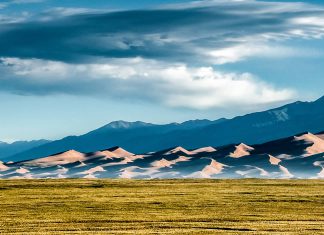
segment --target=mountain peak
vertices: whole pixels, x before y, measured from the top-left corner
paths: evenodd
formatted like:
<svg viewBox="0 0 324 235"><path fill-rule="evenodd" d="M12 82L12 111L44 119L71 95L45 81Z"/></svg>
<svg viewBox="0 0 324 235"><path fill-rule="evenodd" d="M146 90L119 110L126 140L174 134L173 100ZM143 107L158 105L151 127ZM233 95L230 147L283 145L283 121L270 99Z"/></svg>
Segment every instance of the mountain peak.
<svg viewBox="0 0 324 235"><path fill-rule="evenodd" d="M125 129L136 128L140 127L153 126L154 124L142 122L141 121L129 122L121 120L117 121L115 121L111 122L103 127L101 128L120 129Z"/></svg>

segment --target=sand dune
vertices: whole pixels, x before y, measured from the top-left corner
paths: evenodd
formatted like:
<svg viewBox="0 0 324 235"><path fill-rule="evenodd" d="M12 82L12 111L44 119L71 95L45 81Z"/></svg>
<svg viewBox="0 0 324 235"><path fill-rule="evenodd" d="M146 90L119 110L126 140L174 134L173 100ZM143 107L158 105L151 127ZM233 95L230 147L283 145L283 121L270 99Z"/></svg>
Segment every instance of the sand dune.
<svg viewBox="0 0 324 235"><path fill-rule="evenodd" d="M70 163L73 163L78 161L82 161L86 160L86 158L85 154L78 152L74 150L69 150L69 151L43 158L41 158L34 160L28 161L24 163L26 165L43 167L47 167L51 166L62 165Z"/></svg>
<svg viewBox="0 0 324 235"><path fill-rule="evenodd" d="M1 178L66 178L73 177L98 178L109 177L132 178L221 178L245 178L249 177L266 178L324 178L324 140L317 136L309 133L299 136L295 136L267 143L250 146L243 143L236 146L230 145L217 148L218 150L212 147L204 147L189 151L179 146L170 150L161 150L141 155L134 154L120 147L116 147L91 153L86 154L73 150L33 160L8 164L0 163Z"/></svg>
<svg viewBox="0 0 324 235"><path fill-rule="evenodd" d="M9 168L9 167L3 164L4 163L0 161L0 171L6 171L11 168Z"/></svg>
<svg viewBox="0 0 324 235"><path fill-rule="evenodd" d="M94 167L86 171L79 173L82 174L91 175L97 172L103 172L105 171L103 167L99 166L95 166L97 167Z"/></svg>
<svg viewBox="0 0 324 235"><path fill-rule="evenodd" d="M102 156L106 159L123 158L133 156L134 154L127 151L120 147L113 147L115 148L105 149L107 150L98 151L93 154L96 156Z"/></svg>
<svg viewBox="0 0 324 235"><path fill-rule="evenodd" d="M162 158L161 160L155 161L151 164L153 167L163 168L164 167L169 167L174 164L173 163L172 161L165 160L167 159Z"/></svg>
<svg viewBox="0 0 324 235"><path fill-rule="evenodd" d="M130 166L132 167L127 167L121 170L120 173L119 177L122 178L126 178L130 179L133 178L143 178L141 177L150 178L157 178L153 176L161 171L155 168L141 168L137 166Z"/></svg>
<svg viewBox="0 0 324 235"><path fill-rule="evenodd" d="M275 157L281 160L286 160L293 159L297 156L294 156L286 154L280 154Z"/></svg>
<svg viewBox="0 0 324 235"><path fill-rule="evenodd" d="M98 151L93 154L96 156L101 156L105 158L106 159L111 159L119 157L114 153L113 153L108 150L104 150L102 151Z"/></svg>
<svg viewBox="0 0 324 235"><path fill-rule="evenodd" d="M134 161L138 159L142 159L147 156L145 155L129 155L131 156L121 157L117 157L121 160L116 162L111 162L104 164L100 165L103 167L114 166L121 165L125 165Z"/></svg>
<svg viewBox="0 0 324 235"><path fill-rule="evenodd" d="M21 167L15 171L20 174L25 174L31 171L29 171L29 170L22 167Z"/></svg>
<svg viewBox="0 0 324 235"><path fill-rule="evenodd" d="M121 157L129 157L135 154L132 153L127 151L120 147L116 147L116 148L109 149L110 152L114 154L116 155L114 156Z"/></svg>
<svg viewBox="0 0 324 235"><path fill-rule="evenodd" d="M246 170L237 170L236 173L246 178L249 178L258 176L262 176L264 177L269 176L269 173L263 169L258 167L249 166L253 168L252 169Z"/></svg>
<svg viewBox="0 0 324 235"><path fill-rule="evenodd" d="M187 178L212 178L213 175L216 175L222 173L223 170L226 165L220 163L213 159L211 159L211 163L210 164L205 166L201 171L194 172L184 177Z"/></svg>
<svg viewBox="0 0 324 235"><path fill-rule="evenodd" d="M282 161L278 158L274 157L270 155L269 156L269 162L273 165L277 165Z"/></svg>
<svg viewBox="0 0 324 235"><path fill-rule="evenodd" d="M230 154L229 156L234 158L238 158L250 155L250 152L254 150L254 148L247 145L243 143L239 144L241 145L235 146L235 151L231 153Z"/></svg>
<svg viewBox="0 0 324 235"><path fill-rule="evenodd" d="M174 160L169 161L164 158L163 158L160 160L155 161L152 163L150 164L154 167L162 168L165 167L172 167L172 165L174 165L179 162L189 161L190 159L189 157L181 156L180 157Z"/></svg>
<svg viewBox="0 0 324 235"><path fill-rule="evenodd" d="M193 154L189 151L180 146L177 147L167 152L166 155L170 154L174 154L177 153L182 152L188 155L192 155Z"/></svg>
<svg viewBox="0 0 324 235"><path fill-rule="evenodd" d="M196 154L204 152L207 153L214 152L217 150L214 148L209 146L207 147L200 148L190 151L191 154Z"/></svg>
<svg viewBox="0 0 324 235"><path fill-rule="evenodd" d="M305 135L295 137L295 140L298 141L304 141L313 145L305 149L305 156L308 156L324 152L324 140L315 135L311 133L306 133L308 134L303 134Z"/></svg>
<svg viewBox="0 0 324 235"><path fill-rule="evenodd" d="M318 134L315 136L319 137L319 138L324 140L324 133L320 133L322 134Z"/></svg>
<svg viewBox="0 0 324 235"><path fill-rule="evenodd" d="M225 165L220 163L213 159L212 160L210 164L210 165L205 166L203 170L202 171L203 174L210 176L217 174L220 174L221 173L225 166Z"/></svg>
<svg viewBox="0 0 324 235"><path fill-rule="evenodd" d="M281 165L279 165L279 168L283 174L283 177L286 178L291 178L295 176L291 174L287 168Z"/></svg>

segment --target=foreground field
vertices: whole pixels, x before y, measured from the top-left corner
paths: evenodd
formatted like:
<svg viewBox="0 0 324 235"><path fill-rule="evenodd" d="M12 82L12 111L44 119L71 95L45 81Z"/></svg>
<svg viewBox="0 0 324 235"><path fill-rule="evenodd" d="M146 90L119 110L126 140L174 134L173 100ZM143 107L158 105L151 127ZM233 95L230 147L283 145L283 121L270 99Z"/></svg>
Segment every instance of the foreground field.
<svg viewBox="0 0 324 235"><path fill-rule="evenodd" d="M138 180L2 180L0 184L0 233L33 234L135 234L274 234L324 234L324 181L314 180L207 180L154 180L150 181Z"/></svg>

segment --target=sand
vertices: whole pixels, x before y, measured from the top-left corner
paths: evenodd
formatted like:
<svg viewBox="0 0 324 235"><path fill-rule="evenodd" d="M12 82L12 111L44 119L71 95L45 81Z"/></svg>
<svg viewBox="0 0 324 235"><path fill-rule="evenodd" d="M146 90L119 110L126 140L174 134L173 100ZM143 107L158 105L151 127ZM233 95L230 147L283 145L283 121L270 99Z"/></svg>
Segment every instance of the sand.
<svg viewBox="0 0 324 235"><path fill-rule="evenodd" d="M203 170L202 171L203 174L210 176L217 174L220 174L222 171L225 165L220 163L213 159L212 160L210 164L210 165L205 166Z"/></svg>
<svg viewBox="0 0 324 235"><path fill-rule="evenodd" d="M209 152L207 153L215 152L216 150L215 148L208 146L209 147L204 147L200 148L190 151L191 154L196 154L204 152Z"/></svg>
<svg viewBox="0 0 324 235"><path fill-rule="evenodd" d="M3 164L3 162L0 162L0 171L6 171L10 169L9 167Z"/></svg>
<svg viewBox="0 0 324 235"><path fill-rule="evenodd" d="M193 154L189 151L180 146L177 147L171 150L166 153L167 155L172 154L179 153L177 152L182 152L188 155L192 155Z"/></svg>
<svg viewBox="0 0 324 235"><path fill-rule="evenodd" d="M86 171L82 172L82 174L92 175L93 173L98 172L104 172L105 171L103 167L99 166L95 166L97 167L94 167Z"/></svg>
<svg viewBox="0 0 324 235"><path fill-rule="evenodd" d="M44 167L48 167L52 166L68 164L69 163L73 163L78 161L82 161L87 159L85 155L85 154L78 152L74 150L70 150L65 152L47 157L29 161L25 162L25 165L35 166Z"/></svg>
<svg viewBox="0 0 324 235"><path fill-rule="evenodd" d="M21 167L15 171L20 174L25 174L29 172L30 172L30 171L22 167Z"/></svg>
<svg viewBox="0 0 324 235"><path fill-rule="evenodd" d="M232 153L230 153L230 157L234 158L238 158L250 155L250 152L254 150L254 148L247 145L243 143L239 144L241 145L235 146L235 151Z"/></svg>
<svg viewBox="0 0 324 235"><path fill-rule="evenodd" d="M315 135L311 133L306 133L308 134L303 134L305 135L295 137L295 141L304 141L312 144L310 147L306 148L305 152L305 156L309 156L320 153L324 152L324 140Z"/></svg>
<svg viewBox="0 0 324 235"><path fill-rule="evenodd" d="M150 164L154 167L160 168L167 167L171 167L179 162L189 161L190 159L189 157L181 156L180 155L177 159L173 160L170 161L165 159L166 158L162 158L161 160L154 161L153 163Z"/></svg>
<svg viewBox="0 0 324 235"><path fill-rule="evenodd" d="M287 168L281 165L279 165L279 168L283 174L283 177L286 178L292 178L294 175L291 174Z"/></svg>
<svg viewBox="0 0 324 235"><path fill-rule="evenodd" d="M269 162L273 165L277 165L282 161L278 158L274 157L270 155L269 156Z"/></svg>

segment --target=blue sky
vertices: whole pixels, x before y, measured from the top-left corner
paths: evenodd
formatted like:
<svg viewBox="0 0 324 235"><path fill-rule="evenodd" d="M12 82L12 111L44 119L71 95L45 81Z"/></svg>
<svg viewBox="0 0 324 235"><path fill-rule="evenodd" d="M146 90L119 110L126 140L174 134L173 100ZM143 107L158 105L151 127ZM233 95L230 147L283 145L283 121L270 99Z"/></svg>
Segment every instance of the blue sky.
<svg viewBox="0 0 324 235"><path fill-rule="evenodd" d="M323 1L263 1L245 0L241 1L205 0L200 1L152 0L77 0L11 0L0 2L0 109L0 140L5 141L46 138L55 139L71 134L80 134L115 120L133 121L138 120L157 123L178 122L194 119L229 117L266 109L297 100L313 100L323 95L324 77L324 7Z"/></svg>

